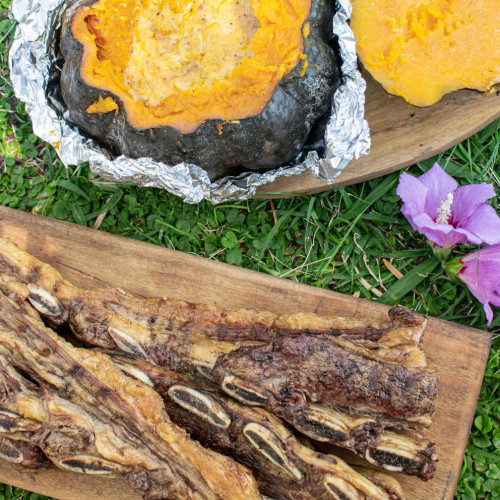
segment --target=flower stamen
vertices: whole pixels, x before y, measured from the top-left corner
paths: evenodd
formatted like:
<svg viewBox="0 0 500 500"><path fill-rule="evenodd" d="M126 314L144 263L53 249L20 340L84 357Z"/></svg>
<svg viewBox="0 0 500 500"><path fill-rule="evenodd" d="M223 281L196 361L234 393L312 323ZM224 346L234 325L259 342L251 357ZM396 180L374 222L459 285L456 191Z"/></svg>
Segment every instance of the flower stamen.
<svg viewBox="0 0 500 500"><path fill-rule="evenodd" d="M454 198L453 193L447 193L447 199L443 201L440 206L437 210L438 216L435 222L439 224L448 224L449 219L451 215L451 207Z"/></svg>

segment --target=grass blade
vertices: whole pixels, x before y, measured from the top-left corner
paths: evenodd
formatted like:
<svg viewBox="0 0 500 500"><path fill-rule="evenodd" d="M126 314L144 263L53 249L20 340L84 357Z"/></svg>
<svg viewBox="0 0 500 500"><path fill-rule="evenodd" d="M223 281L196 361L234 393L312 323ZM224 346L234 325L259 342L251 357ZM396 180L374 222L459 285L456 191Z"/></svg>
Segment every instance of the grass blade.
<svg viewBox="0 0 500 500"><path fill-rule="evenodd" d="M392 285L377 301L388 305L392 305L398 301L403 296L414 288L421 282L426 279L429 275L439 264L439 260L435 257L431 257L415 267Z"/></svg>
<svg viewBox="0 0 500 500"><path fill-rule="evenodd" d="M87 222L84 214L82 208L78 205L74 203L74 204L71 205L71 210L73 217L74 221L78 224L83 226L87 226Z"/></svg>
<svg viewBox="0 0 500 500"><path fill-rule="evenodd" d="M394 184L399 180L399 176L394 174L389 176L367 195L364 199L360 199L353 204L342 216L343 218L348 220L354 217L358 216L365 211L372 204L380 198L389 191Z"/></svg>
<svg viewBox="0 0 500 500"><path fill-rule="evenodd" d="M90 199L88 195L81 188L70 181L65 179L61 179L57 181L56 185L64 189L71 191L76 194L77 194L82 197L89 201L90 201Z"/></svg>

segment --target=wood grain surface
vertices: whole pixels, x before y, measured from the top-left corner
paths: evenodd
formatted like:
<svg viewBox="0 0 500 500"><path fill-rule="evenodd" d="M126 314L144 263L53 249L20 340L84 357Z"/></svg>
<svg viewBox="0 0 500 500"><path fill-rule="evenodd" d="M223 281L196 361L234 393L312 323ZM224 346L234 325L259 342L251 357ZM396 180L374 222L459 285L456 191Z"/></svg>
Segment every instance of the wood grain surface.
<svg viewBox="0 0 500 500"><path fill-rule="evenodd" d="M225 307L244 307L269 310L279 313L309 311L327 315L342 314L386 319L388 308L383 305L255 272L63 222L10 209L0 207L0 236L9 238L25 250L54 266L67 279L79 286L91 288L106 286L120 287L143 297L161 296ZM457 482L487 360L491 338L488 333L436 319L430 318L424 339L424 348L431 366L440 376L436 419L429 432L429 437L436 441L440 460L435 478L427 483L398 474L408 500L429 500L452 499ZM9 464L0 460L0 481L61 499L110 500L130 500L139 498L124 480L113 480L58 471L28 474L17 471Z"/></svg>
<svg viewBox="0 0 500 500"><path fill-rule="evenodd" d="M388 94L366 71L362 73L367 82L365 115L370 127L372 142L370 154L350 163L331 186L309 174L297 177L279 178L272 183L259 187L256 198L265 198L280 197L277 193L310 194L356 183L390 173L431 157L451 147L480 130L500 116L500 92L486 94L468 90L460 90L446 95L435 105L425 108L408 105L403 98Z"/></svg>

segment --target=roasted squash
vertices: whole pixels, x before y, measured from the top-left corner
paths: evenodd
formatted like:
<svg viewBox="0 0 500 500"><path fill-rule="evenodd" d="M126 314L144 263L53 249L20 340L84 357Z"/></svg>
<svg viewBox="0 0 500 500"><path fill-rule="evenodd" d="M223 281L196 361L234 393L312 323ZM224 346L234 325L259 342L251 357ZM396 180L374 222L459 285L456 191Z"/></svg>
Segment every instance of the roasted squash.
<svg viewBox="0 0 500 500"><path fill-rule="evenodd" d="M446 93L463 88L485 91L500 81L500 0L353 0L353 9L351 24L357 43L357 51L363 65L380 84L390 93L401 96L410 103L419 106L428 106L434 104Z"/></svg>
<svg viewBox="0 0 500 500"><path fill-rule="evenodd" d="M65 61L61 77L61 90L72 120L87 133L122 154L135 158L146 156L172 165L182 161L196 164L206 169L211 180L247 169L270 168L290 161L298 155L314 123L328 111L338 80L338 70L333 50L329 45L333 13L331 0L78 0L65 11L61 37L61 50Z"/></svg>

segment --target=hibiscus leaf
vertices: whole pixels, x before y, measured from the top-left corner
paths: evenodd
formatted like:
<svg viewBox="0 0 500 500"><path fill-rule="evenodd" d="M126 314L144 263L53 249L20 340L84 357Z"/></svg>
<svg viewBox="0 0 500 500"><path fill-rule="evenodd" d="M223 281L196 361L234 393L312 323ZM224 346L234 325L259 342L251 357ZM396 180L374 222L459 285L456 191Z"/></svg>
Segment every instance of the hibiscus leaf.
<svg viewBox="0 0 500 500"><path fill-rule="evenodd" d="M389 305L393 304L407 293L417 286L421 282L426 279L431 272L438 266L439 260L435 257L431 257L422 263L416 266L410 271L392 285L377 301Z"/></svg>

